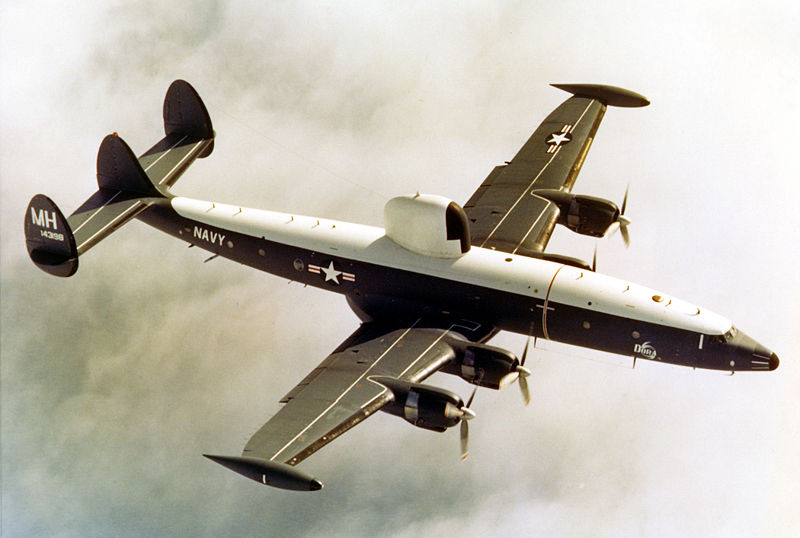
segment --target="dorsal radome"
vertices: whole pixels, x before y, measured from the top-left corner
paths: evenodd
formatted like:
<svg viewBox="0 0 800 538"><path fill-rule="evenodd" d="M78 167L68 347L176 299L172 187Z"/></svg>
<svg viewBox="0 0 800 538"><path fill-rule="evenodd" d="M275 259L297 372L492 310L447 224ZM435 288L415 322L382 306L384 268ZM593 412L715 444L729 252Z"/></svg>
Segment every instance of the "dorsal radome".
<svg viewBox="0 0 800 538"><path fill-rule="evenodd" d="M444 197L417 193L413 196L402 196L391 199L385 206L384 219L386 236L401 246L413 252L439 258L457 258L470 250L470 234L467 216L460 205Z"/></svg>

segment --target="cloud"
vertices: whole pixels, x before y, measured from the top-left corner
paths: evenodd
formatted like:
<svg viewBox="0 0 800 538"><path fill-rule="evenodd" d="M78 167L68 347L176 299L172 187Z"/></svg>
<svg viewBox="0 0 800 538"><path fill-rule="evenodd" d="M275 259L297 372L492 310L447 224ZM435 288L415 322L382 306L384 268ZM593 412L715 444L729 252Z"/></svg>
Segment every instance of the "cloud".
<svg viewBox="0 0 800 538"><path fill-rule="evenodd" d="M203 459L202 452L235 454L278 406L276 401L358 325L343 300L220 260L202 264L206 256L138 223L130 223L83 257L77 275L63 281L38 272L24 255L19 220L30 195L46 191L68 212L92 192L95 145L115 129L140 153L160 137L163 92L174 77L190 80L205 98L218 134L214 155L195 164L175 188L180 194L380 225L384 199L422 189L464 201L495 164L509 158L562 96L548 82L597 80L631 87L651 97L654 105L642 111L609 110L578 182L581 191L618 200L630 180L634 245L626 252L614 240L600 245L601 270L670 291L732 316L749 333L788 357L796 345L798 285L785 251L798 220L791 204L797 193L791 147L797 81L793 26L798 8L776 4L782 18L737 4L724 10L678 4L670 9L603 7L588 13L582 6L496 3L418 5L210 2L181 6L156 2L85 5L79 12L51 2L2 9L2 160L2 396L3 532L10 535L433 534L715 535L791 534L800 524L787 503L796 496L796 371L789 358L774 375L725 377L646 363L630 371L628 362L557 346L534 355L533 405L524 409L515 387L503 392L479 391L471 433L471 457L459 463L457 432L427 433L388 415L375 416L302 464L327 485L318 494L302 495L263 488ZM594 244L559 230L551 244L553 251L589 257ZM430 381L467 395L470 386L439 374ZM500 334L494 343L520 351L522 338Z"/></svg>

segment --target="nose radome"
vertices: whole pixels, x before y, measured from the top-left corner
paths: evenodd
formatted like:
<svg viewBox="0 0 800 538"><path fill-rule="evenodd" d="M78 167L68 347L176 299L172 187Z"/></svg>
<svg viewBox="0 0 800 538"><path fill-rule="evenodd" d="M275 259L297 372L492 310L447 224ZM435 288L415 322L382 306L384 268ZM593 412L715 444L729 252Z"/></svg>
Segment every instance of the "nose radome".
<svg viewBox="0 0 800 538"><path fill-rule="evenodd" d="M777 355L767 348L756 342L752 352L752 367L755 369L762 369L771 371L776 369L780 362Z"/></svg>

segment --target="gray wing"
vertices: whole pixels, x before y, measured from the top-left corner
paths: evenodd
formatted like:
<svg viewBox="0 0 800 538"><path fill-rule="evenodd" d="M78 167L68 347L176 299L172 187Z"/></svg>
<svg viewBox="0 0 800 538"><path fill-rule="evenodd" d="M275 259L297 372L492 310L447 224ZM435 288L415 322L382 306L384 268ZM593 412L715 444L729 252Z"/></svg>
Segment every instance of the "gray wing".
<svg viewBox="0 0 800 538"><path fill-rule="evenodd" d="M608 85L555 85L575 94L554 110L537 129L512 160L501 166L496 166L464 206L470 223L472 245L525 255L535 255L544 251L559 217L559 211L555 204L532 193L533 189L553 189L571 191L608 105L621 106L645 106L649 101L635 93Z"/></svg>
<svg viewBox="0 0 800 538"><path fill-rule="evenodd" d="M371 380L375 376L389 376L412 382L421 381L439 369L454 357L453 349L443 340L450 330L439 328L420 328L416 325L404 328L387 328L371 323L365 323L280 401L286 404L247 442L243 452L244 457L295 465L393 400L393 394L381 384Z"/></svg>

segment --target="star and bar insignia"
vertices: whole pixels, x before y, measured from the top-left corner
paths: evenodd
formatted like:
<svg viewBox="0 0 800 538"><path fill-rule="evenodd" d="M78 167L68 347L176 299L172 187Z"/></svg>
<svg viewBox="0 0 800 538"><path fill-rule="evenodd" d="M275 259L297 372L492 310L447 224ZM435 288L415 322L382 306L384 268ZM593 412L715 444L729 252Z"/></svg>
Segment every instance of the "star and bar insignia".
<svg viewBox="0 0 800 538"><path fill-rule="evenodd" d="M549 146L546 153L554 153L560 146L569 143L572 139L571 131L574 125L569 124L565 124L560 132L551 133L550 137L545 141Z"/></svg>
<svg viewBox="0 0 800 538"><path fill-rule="evenodd" d="M337 285L341 284L338 277L341 277L343 281L355 282L355 276L354 274L338 270L335 266L333 261L330 261L328 266L309 264L308 267L308 271L312 273L324 275L324 281L327 282L332 281Z"/></svg>

